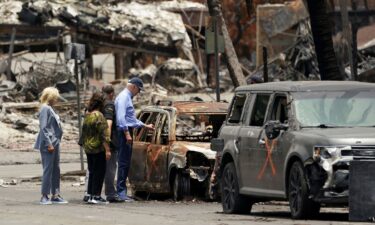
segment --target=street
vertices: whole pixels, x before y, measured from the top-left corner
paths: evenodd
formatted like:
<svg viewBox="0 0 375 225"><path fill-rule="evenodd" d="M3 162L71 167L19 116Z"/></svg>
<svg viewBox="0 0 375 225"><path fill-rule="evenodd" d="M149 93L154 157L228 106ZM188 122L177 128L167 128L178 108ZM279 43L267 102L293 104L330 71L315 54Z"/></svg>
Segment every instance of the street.
<svg viewBox="0 0 375 225"><path fill-rule="evenodd" d="M18 225L25 224L103 224L190 224L213 224L222 225L251 223L252 224L348 224L348 211L344 208L323 208L319 217L314 220L308 221L296 221L290 219L289 209L286 202L275 202L258 204L254 206L251 214L245 215L227 215L222 213L221 204L214 202L205 202L200 200L194 199L178 202L174 202L168 197L153 196L148 200L142 200L131 203L123 203L103 205L87 205L82 200L84 186L73 186L73 181L64 181L62 184L62 195L70 203L66 205L39 205L39 198L40 182L25 182L12 186L6 188L0 187L0 224L14 224Z"/></svg>

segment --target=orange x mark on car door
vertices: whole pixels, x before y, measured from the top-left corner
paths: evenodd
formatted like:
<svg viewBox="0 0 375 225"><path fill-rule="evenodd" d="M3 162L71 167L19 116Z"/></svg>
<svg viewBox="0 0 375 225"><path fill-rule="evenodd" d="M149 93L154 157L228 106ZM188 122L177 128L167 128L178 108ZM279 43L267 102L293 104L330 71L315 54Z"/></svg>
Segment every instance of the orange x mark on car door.
<svg viewBox="0 0 375 225"><path fill-rule="evenodd" d="M266 158L262 167L258 174L257 178L258 180L262 179L268 165L271 169L272 175L275 176L276 174L276 168L272 158L272 153L276 147L277 143L277 139L271 140L270 141L267 137L265 140L265 147L267 152L266 157Z"/></svg>

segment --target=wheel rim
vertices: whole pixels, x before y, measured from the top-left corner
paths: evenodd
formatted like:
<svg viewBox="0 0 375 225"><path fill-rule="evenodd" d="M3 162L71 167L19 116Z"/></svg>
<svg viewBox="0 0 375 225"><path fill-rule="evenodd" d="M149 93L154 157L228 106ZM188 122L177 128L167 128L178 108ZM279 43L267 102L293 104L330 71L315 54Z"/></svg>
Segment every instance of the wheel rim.
<svg viewBox="0 0 375 225"><path fill-rule="evenodd" d="M234 175L231 170L227 169L223 180L224 182L223 189L224 199L222 200L224 205L224 208L230 210L232 210L234 206L235 202L236 190L236 181L234 177Z"/></svg>
<svg viewBox="0 0 375 225"><path fill-rule="evenodd" d="M289 195L290 203L290 207L293 214L297 213L300 209L302 202L302 186L301 175L298 169L296 168L295 168L291 171L290 180L290 185L289 189L290 189Z"/></svg>

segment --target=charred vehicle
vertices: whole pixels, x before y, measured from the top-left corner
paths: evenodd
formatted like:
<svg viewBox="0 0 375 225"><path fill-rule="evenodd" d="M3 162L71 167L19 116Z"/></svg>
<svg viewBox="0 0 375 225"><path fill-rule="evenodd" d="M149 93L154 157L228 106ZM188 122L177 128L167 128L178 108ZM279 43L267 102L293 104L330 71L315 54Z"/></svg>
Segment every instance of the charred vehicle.
<svg viewBox="0 0 375 225"><path fill-rule="evenodd" d="M129 181L132 187L135 192L162 193L171 193L176 201L187 195L194 194L201 194L207 197L209 188L209 182L215 161L215 153L210 148L210 142L213 137L217 137L218 131L226 117L228 103L204 102L168 102L166 106L149 106L142 110L139 115L139 119L145 123L151 123L155 125L155 130L139 129L134 131L133 148L130 172L129 173Z"/></svg>
<svg viewBox="0 0 375 225"><path fill-rule="evenodd" d="M212 177L220 183L222 205L224 213L241 213L250 212L252 204L256 202L272 200L289 200L291 216L298 219L316 215L319 211L321 205L334 204L347 205L349 192L349 166L352 160L375 158L375 84L344 81L307 81L303 82L280 82L251 85L237 88L226 120L219 133L219 137L212 140L212 149L218 152L215 173Z"/></svg>

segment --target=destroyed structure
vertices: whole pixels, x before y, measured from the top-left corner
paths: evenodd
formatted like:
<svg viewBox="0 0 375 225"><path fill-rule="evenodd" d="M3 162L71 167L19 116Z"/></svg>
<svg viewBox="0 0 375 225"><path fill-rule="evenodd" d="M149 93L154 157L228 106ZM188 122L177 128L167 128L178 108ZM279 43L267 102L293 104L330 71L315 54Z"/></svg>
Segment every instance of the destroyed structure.
<svg viewBox="0 0 375 225"><path fill-rule="evenodd" d="M76 41L86 45L86 62L89 76L93 75L92 60L92 55L98 53L127 52L135 51L169 57L174 56L179 56L193 61L191 50L192 45L181 16L173 11L188 9L206 10L205 6L199 3L174 1L148 4L142 4L135 2L110 5L97 4L93 2L71 1L67 4L63 1L6 1L0 3L1 22L0 26L4 28L0 34L1 44L4 54L1 59L1 73L7 74L8 80L16 81L21 85L26 85L27 90L31 88L34 95L46 86L59 82L64 79L74 80L73 74L69 78L69 69L61 67L57 62L55 68L51 70L49 65L39 62L35 62L36 66L15 76L14 71L8 71L10 59L14 51L25 50L23 53L39 51L60 51L64 49L62 35L71 34ZM41 71L46 76L52 78L50 83L43 85L44 79L40 77ZM15 37L12 42L12 32ZM117 79L123 78L117 75ZM58 77L58 81L52 77Z"/></svg>
<svg viewBox="0 0 375 225"><path fill-rule="evenodd" d="M115 55L115 75L113 83L118 85L116 90L121 90L124 83L121 79L139 76L145 81L146 92L134 101L137 106L152 104L159 100L168 99L172 94L201 93L214 92L209 84L206 65L213 64L204 53L203 47L206 41L205 30L207 25L208 10L205 1L147 1L147 3L136 1L125 2L105 1L51 0L50 1L2 0L0 4L0 104L19 102L17 107L2 107L2 114L15 108L24 106L24 102L36 102L41 90L47 86L56 85L62 93L64 104L76 104L76 78L73 60L64 61L62 52L69 41L85 44L86 59L79 63L79 78L81 90L89 90L82 93L82 103L89 96L93 86L100 88L102 82L94 80L102 78L101 68L93 68L93 55L105 53ZM239 51L240 70L244 72L248 84L253 80L262 81L266 75L268 81L295 80L320 80L320 75L309 15L303 0L296 0L279 4L264 4L260 1L255 2L251 7L241 8L242 3L234 6L240 11L248 13L247 22L244 16L240 18L241 24L236 26L228 25L228 32L232 37L237 26L237 37L232 40L234 45L251 29L256 37L256 41L245 39L250 48ZM372 39L359 43L358 79L362 81L374 81L374 55ZM233 91L234 81L226 65L228 58L221 56L221 65L219 74L221 91ZM56 52L56 61L26 57L28 53L47 52ZM352 79L348 60L338 60L344 69L340 72L348 79ZM335 49L346 49L341 38L338 42L334 41ZM17 69L21 61L28 61L30 66ZM331 13L335 18L339 15L337 9L338 3L335 2L336 7ZM223 1L223 7L233 6L233 1ZM224 16L233 15L225 9ZM249 55L255 50L252 58L244 55ZM241 40L241 47L246 42ZM336 55L342 55L337 50Z"/></svg>

